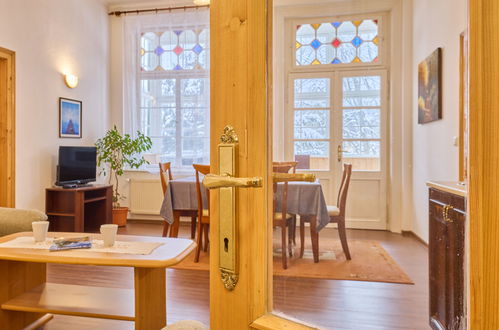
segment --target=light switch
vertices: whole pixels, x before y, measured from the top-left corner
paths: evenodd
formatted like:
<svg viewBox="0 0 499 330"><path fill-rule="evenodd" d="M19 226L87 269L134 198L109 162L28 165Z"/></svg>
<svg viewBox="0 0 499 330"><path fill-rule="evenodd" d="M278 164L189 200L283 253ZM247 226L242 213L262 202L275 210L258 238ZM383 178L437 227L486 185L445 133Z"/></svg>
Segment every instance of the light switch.
<svg viewBox="0 0 499 330"><path fill-rule="evenodd" d="M459 144L459 138L456 136L454 136L453 139L453 145L457 147Z"/></svg>

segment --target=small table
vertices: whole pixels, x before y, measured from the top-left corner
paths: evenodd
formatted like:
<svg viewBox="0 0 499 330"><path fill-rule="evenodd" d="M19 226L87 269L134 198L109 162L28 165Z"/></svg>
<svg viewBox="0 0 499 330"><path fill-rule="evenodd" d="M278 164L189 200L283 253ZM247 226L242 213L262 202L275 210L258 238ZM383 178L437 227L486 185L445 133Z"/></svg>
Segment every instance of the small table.
<svg viewBox="0 0 499 330"><path fill-rule="evenodd" d="M52 319L50 314L58 314L131 321L135 321L135 329L145 330L160 329L166 325L166 268L179 263L196 247L192 240L186 239L117 235L117 241L154 242L164 243L147 255L96 252L91 250L75 250L52 252L45 250L13 248L0 248L0 282L3 288L0 292L0 328L12 330L22 329L35 323L38 327ZM85 265L134 267L135 290L74 285L46 283L46 263ZM32 236L32 232L25 232L0 237L0 244L22 236ZM49 233L48 237L73 237L85 235L80 233ZM89 235L99 239L101 235Z"/></svg>

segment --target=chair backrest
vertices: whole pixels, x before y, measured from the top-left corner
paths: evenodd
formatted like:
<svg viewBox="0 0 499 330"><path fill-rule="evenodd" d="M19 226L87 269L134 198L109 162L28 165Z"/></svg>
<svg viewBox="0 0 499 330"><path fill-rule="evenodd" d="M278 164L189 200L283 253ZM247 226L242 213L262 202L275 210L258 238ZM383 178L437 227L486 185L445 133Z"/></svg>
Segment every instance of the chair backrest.
<svg viewBox="0 0 499 330"><path fill-rule="evenodd" d="M310 155L295 155L295 161L298 163L297 166L298 169L310 169Z"/></svg>
<svg viewBox="0 0 499 330"><path fill-rule="evenodd" d="M280 166L278 167L285 166L291 166L292 173L296 173L296 170L298 163L297 161L285 161L281 162L273 162L273 166ZM274 172L278 172L276 171L274 170Z"/></svg>
<svg viewBox="0 0 499 330"><path fill-rule="evenodd" d="M340 212L340 216L344 216L345 215L345 211L348 192L351 177L352 171L352 164L345 163L343 166L343 171L342 178L337 200L337 207L339 208Z"/></svg>
<svg viewBox="0 0 499 330"><path fill-rule="evenodd" d="M282 219L286 219L287 209L288 182L284 182L282 185L282 194L280 195L281 199L281 207ZM288 173L292 169L292 165L288 164L276 164L276 161L273 165L273 173ZM278 186L277 182L273 182L273 214L275 214L277 209L276 206L278 196L277 191Z"/></svg>
<svg viewBox="0 0 499 330"><path fill-rule="evenodd" d="M159 163L160 175L161 182L163 193L164 195L166 192L168 182L167 184L166 174L167 176L168 174L168 180L173 180L173 178L171 170L171 164L170 162L167 162L163 163Z"/></svg>
<svg viewBox="0 0 499 330"><path fill-rule="evenodd" d="M196 172L196 188L198 207L198 211L199 219L201 219L203 212L204 207L203 205L202 192L201 187L200 174L205 175L210 173L210 165L192 164L194 165L192 165ZM210 190L206 189L207 203L208 215L209 213L209 208L210 200L209 191Z"/></svg>

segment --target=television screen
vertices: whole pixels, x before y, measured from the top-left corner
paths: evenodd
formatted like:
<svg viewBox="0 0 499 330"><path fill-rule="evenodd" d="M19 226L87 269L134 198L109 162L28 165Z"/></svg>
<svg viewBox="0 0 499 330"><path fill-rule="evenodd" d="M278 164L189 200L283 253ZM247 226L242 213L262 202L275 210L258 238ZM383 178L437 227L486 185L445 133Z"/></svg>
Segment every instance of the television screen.
<svg viewBox="0 0 499 330"><path fill-rule="evenodd" d="M60 146L59 151L57 182L58 185L69 184L83 184L97 180L96 179L96 147L82 147Z"/></svg>

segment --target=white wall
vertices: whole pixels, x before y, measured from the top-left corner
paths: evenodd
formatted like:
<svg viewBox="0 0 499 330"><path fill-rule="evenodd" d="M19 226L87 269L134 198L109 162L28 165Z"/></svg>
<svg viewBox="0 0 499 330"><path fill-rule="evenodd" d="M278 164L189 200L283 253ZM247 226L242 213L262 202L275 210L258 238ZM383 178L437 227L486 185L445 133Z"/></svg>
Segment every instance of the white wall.
<svg viewBox="0 0 499 330"><path fill-rule="evenodd" d="M54 184L58 145L93 145L96 139L103 135L107 127L109 110L108 89L109 35L107 9L103 3L97 0L0 0L0 46L16 51L16 206L23 208L36 208L44 211L44 189ZM58 134L58 97L66 97L83 101L83 139L59 139ZM63 81L63 72L71 72L80 77L79 86L73 90L66 87Z"/></svg>
<svg viewBox="0 0 499 330"><path fill-rule="evenodd" d="M460 35L466 28L467 13L465 0L414 0L413 5L413 62L412 67L413 99L413 200L415 213L412 230L427 242L428 238L428 190L424 182L429 180L458 181L458 148L454 144L453 137L459 135L459 43ZM443 47L443 89L442 93L443 101L443 119L435 122L423 125L417 124L417 65L438 47Z"/></svg>

